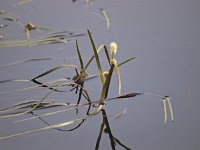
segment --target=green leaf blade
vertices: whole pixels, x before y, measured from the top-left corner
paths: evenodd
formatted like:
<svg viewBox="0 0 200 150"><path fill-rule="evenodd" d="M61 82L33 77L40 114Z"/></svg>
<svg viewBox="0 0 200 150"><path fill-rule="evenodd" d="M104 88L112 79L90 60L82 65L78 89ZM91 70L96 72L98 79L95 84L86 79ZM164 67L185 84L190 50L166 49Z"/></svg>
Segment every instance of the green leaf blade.
<svg viewBox="0 0 200 150"><path fill-rule="evenodd" d="M81 67L81 69L84 69L84 66L81 54L79 48L77 40L76 41L76 46L79 59Z"/></svg>
<svg viewBox="0 0 200 150"><path fill-rule="evenodd" d="M93 39L89 30L88 29L88 34L92 45L94 54L96 61L99 73L101 81L102 81L102 84L104 84L104 79L103 74L100 63L99 57L97 52L96 47L94 43Z"/></svg>

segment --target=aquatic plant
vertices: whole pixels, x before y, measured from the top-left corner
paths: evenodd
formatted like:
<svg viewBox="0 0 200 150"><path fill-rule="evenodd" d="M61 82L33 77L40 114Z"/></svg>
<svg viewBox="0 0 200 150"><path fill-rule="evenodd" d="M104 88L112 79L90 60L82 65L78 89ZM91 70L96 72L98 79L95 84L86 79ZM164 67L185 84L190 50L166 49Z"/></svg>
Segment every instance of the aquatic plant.
<svg viewBox="0 0 200 150"><path fill-rule="evenodd" d="M6 107L0 108L0 118L7 118L25 115L26 114L31 114L34 116L13 122L17 123L38 118L47 125L42 128L35 129L0 137L0 140L7 139L12 137L19 136L45 130L51 129L55 129L61 131L72 131L80 127L85 120L102 112L103 121L101 125L95 148L97 150L99 146L103 131L108 134L111 142L112 149L115 149L115 145L118 144L127 150L131 149L123 144L112 134L108 119L104 108L105 102L122 99L132 98L136 96L143 95L150 95L155 96L159 98L163 104L164 118L164 122L167 123L167 106L168 106L170 115L173 122L174 120L174 116L172 107L171 102L171 98L168 96L163 96L156 94L144 92L138 93L133 92L131 93L122 94L121 91L122 85L120 75L120 67L125 64L133 60L135 57L128 58L128 59L120 63L119 64L115 56L118 48L117 43L111 42L109 47L110 51L109 52L106 45L101 45L97 49L94 40L90 31L87 30L88 35L92 48L93 52L93 56L91 56L89 60L85 65L82 57L81 52L79 48L78 42L76 39L76 49L80 65L79 66L72 64L64 64L50 69L35 77L31 79L22 79L6 80L0 81L0 85L9 82L32 82L36 84L36 86L21 88L23 89L17 89L14 91L22 91L24 92L28 90L39 89L44 88L50 90L45 96L38 100L29 100ZM89 78L87 70L93 60L95 59L98 70L98 77L100 78L101 84L102 89L101 90L99 99L95 100L89 96L91 95L84 86L84 84ZM72 110L77 110L82 107L88 107L87 112L84 116L68 121L57 123L52 125L45 121L44 117L61 113ZM70 90L71 92L75 90L75 94L78 94L78 98L76 103L69 103L54 101L49 101L47 100L50 95L55 92L65 92L68 90L63 90L63 86L64 87L72 88ZM40 78L47 76L51 73L58 70L63 68L71 68L75 71L75 75L69 78L62 78L46 82L39 81ZM116 72L118 81L118 87L119 95L112 98L108 98L108 94L111 81L114 72ZM103 48L108 62L108 68L104 71L102 70L101 63L102 63L99 54ZM45 113L40 115L34 114L38 110L51 108L54 107L61 107L62 109L56 111ZM59 128L61 127L68 126L74 124L79 124L71 129L65 130ZM83 96L87 101L87 103L80 103ZM6 93L12 91L1 91L0 94ZM27 62L29 60L24 60L19 63ZM17 46L15 43L13 46ZM37 60L43 60L42 58ZM120 115L125 114L125 112Z"/></svg>

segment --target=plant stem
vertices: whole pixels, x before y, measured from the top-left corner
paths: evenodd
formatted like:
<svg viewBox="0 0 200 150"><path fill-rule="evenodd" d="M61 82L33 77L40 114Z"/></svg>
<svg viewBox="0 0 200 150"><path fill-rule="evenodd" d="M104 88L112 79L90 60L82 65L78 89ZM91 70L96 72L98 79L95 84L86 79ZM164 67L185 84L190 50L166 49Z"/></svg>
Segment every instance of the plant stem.
<svg viewBox="0 0 200 150"><path fill-rule="evenodd" d="M109 89L110 82L112 75L115 65L113 63L110 68L108 76L107 75L106 80L104 84L103 83L103 87L100 99L99 104L104 104L104 99L107 98L108 93Z"/></svg>

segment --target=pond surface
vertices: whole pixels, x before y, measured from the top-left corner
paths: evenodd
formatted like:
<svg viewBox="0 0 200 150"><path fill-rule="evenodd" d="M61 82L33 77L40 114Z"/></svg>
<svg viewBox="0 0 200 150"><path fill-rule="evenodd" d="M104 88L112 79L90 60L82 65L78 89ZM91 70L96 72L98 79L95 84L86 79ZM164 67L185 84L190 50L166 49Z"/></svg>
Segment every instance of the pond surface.
<svg viewBox="0 0 200 150"><path fill-rule="evenodd" d="M25 1L1 0L0 5L0 10L8 12L18 18L25 24L32 22L33 24L50 27L54 31L69 31L86 34L86 36L77 37L80 49L84 57L88 57L92 55L92 48L87 34L87 29L91 30L96 45L107 44L115 40L118 44L117 60L120 62L132 56L137 58L120 68L122 81L122 93L133 92L147 92L170 96L174 112L175 121L164 123L163 105L159 98L151 95L143 95L125 100L113 101L107 102L105 109L113 135L129 148L136 150L199 150L200 146L200 121L199 117L200 111L200 102L198 94L200 90L200 29L200 1L196 0L98 0L92 1L86 5L83 0L78 0L75 2L68 0L39 0ZM3 65L32 58L42 58L47 57L52 59L40 61L32 61L0 68L0 80L13 79L30 79L56 66L63 64L78 64L75 44L74 40L66 44L48 44L39 46L3 48L0 49L0 65ZM34 150L56 150L54 149L86 150L95 149L95 145L98 137L101 125L103 119L101 114L88 118L78 129L71 132L63 132L53 129L48 130L11 138L0 141L0 149L5 150L21 149ZM3 136L47 126L41 120L37 119L17 124L12 124L14 121L32 116L30 115L11 118L5 118L0 120L0 136ZM25 92L13 92L0 94L0 106L2 107L14 104L23 101L37 99L46 95L49 90L33 90ZM4 28L0 28L0 35L8 39L17 38L26 38L24 30L18 25L0 18L0 25L8 25ZM76 116L76 111L72 111L54 115L47 117L45 120L52 124L67 121L85 115L87 108L81 108ZM97 100L100 94L101 89L99 77L94 79L87 81L85 86L91 95L92 99ZM13 82L0 85L0 91L20 88L35 85L32 83L18 83ZM63 100L67 102L77 98L71 93L63 94L54 94L50 98L56 100ZM103 150L111 149L110 140L108 134L103 133L99 148ZM114 74L110 89L109 97L118 96L117 79ZM59 78L71 75L75 71L67 70L63 70L52 74L51 78ZM106 29L106 23L105 19L102 15L100 9L104 9L109 17L110 23L110 28ZM94 62L87 70L92 75L98 73ZM103 67L105 70L107 61L104 54L100 54ZM118 114L127 109L126 114L120 118L112 119ZM49 31L33 32L30 36L48 32ZM119 144L115 149L123 149ZM63 127L64 129L73 128L73 125L69 127ZM59 110L59 108L52 108L52 110Z"/></svg>

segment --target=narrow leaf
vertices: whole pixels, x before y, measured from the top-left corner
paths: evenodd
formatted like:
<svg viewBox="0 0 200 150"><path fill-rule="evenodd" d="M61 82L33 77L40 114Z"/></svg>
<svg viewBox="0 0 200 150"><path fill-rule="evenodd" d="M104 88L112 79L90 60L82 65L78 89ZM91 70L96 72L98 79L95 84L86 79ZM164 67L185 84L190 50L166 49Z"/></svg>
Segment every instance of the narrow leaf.
<svg viewBox="0 0 200 150"><path fill-rule="evenodd" d="M122 87L120 74L119 66L117 65L116 64L115 68L117 75L118 83L118 87L119 93L117 94L121 95L121 85Z"/></svg>
<svg viewBox="0 0 200 150"><path fill-rule="evenodd" d="M50 129L62 127L70 125L83 120L84 119L86 118L77 118L79 119L75 119L70 121L65 122L52 125L42 128L35 129L27 131L14 134L6 136L0 137L0 140L4 140L10 138L18 136L21 136L26 134L30 134L30 133L42 131Z"/></svg>
<svg viewBox="0 0 200 150"><path fill-rule="evenodd" d="M15 65L24 63L34 61L43 61L52 59L54 58L48 57L43 57L41 58L32 58L26 59L11 63L8 64L0 65L0 69L3 68Z"/></svg>
<svg viewBox="0 0 200 150"><path fill-rule="evenodd" d="M85 71L87 68L93 60L95 56L93 55L87 63L85 67ZM98 53L103 49L101 48L105 45L100 45L98 49L97 48L97 53Z"/></svg>
<svg viewBox="0 0 200 150"><path fill-rule="evenodd" d="M81 69L84 69L84 66L81 54L79 49L77 39L76 41L76 47L79 59L81 67Z"/></svg>
<svg viewBox="0 0 200 150"><path fill-rule="evenodd" d="M101 67L100 62L96 48L95 44L94 43L93 39L89 30L88 29L88 34L92 45L94 54L96 61L99 73L101 81L102 81L102 84L104 84L104 80L103 73Z"/></svg>
<svg viewBox="0 0 200 150"><path fill-rule="evenodd" d="M43 73L32 79L33 80L40 78L56 70L63 68L69 67L74 68L78 68L76 65L66 64L62 65L61 65L51 69Z"/></svg>
<svg viewBox="0 0 200 150"><path fill-rule="evenodd" d="M119 68L120 66L127 63L132 60L136 58L137 57L132 57L123 62L119 64L118 65Z"/></svg>
<svg viewBox="0 0 200 150"><path fill-rule="evenodd" d="M172 122L173 120L174 122L174 115L171 103L170 98L170 97L165 98L167 99L168 104L170 112Z"/></svg>
<svg viewBox="0 0 200 150"><path fill-rule="evenodd" d="M108 30L110 27L110 20L108 16L106 11L104 9L100 9L100 10L106 21L106 26Z"/></svg>
<svg viewBox="0 0 200 150"><path fill-rule="evenodd" d="M111 99L116 99L125 98L129 98L133 97L144 94L145 93L127 93L129 94L125 94Z"/></svg>
<svg viewBox="0 0 200 150"><path fill-rule="evenodd" d="M163 101L163 105L164 117L164 121L166 124L167 120L167 114L166 103L166 99L165 98L161 101Z"/></svg>

